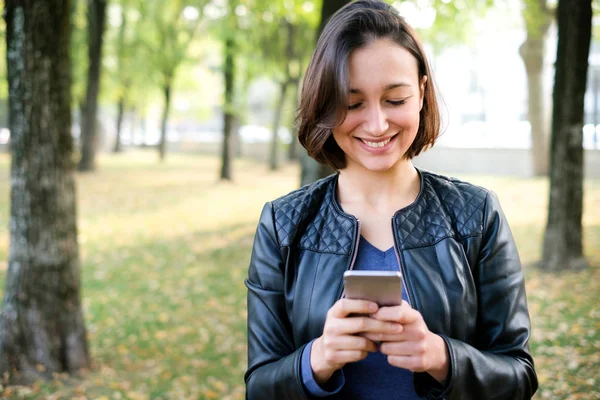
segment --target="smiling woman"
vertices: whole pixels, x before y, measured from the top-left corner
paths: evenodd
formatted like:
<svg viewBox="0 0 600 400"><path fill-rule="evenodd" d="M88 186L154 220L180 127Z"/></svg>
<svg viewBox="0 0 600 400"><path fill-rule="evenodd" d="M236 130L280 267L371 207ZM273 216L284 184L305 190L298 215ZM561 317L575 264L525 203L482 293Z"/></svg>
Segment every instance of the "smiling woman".
<svg viewBox="0 0 600 400"><path fill-rule="evenodd" d="M248 369L245 376L248 399L307 399L320 396L332 399L528 399L535 393L538 383L529 347L530 324L520 260L512 235L495 195L484 188L415 168L410 160L435 142L439 134L440 120L431 71L425 55L411 28L392 6L378 0L357 0L345 6L327 22L305 75L299 112L299 140L313 158L336 169L338 173L265 204L257 230L246 285L248 289ZM402 304L391 306L370 301L344 298L343 275L345 270L390 270L402 274Z"/></svg>

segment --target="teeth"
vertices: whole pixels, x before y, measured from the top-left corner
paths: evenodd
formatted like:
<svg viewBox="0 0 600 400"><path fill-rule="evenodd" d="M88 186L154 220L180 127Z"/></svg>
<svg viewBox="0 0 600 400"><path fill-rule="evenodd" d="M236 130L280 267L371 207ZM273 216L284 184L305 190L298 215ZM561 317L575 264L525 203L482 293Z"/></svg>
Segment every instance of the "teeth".
<svg viewBox="0 0 600 400"><path fill-rule="evenodd" d="M381 142L370 142L365 140L361 140L364 141L362 142L368 145L369 147L376 148L384 147L386 145L390 142L391 138Z"/></svg>

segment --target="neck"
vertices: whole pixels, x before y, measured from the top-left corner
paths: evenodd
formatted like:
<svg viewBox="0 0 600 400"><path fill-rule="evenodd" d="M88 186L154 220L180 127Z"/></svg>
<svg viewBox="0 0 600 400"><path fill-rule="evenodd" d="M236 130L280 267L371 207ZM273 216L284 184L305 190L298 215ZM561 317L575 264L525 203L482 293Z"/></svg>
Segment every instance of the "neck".
<svg viewBox="0 0 600 400"><path fill-rule="evenodd" d="M403 160L389 170L382 172L369 171L363 168L355 168L349 167L342 170L339 177L338 184L338 193L341 204L353 204L360 203L377 207L389 207L398 206L403 207L413 202L419 193L420 187L420 179L417 171L410 160Z"/></svg>

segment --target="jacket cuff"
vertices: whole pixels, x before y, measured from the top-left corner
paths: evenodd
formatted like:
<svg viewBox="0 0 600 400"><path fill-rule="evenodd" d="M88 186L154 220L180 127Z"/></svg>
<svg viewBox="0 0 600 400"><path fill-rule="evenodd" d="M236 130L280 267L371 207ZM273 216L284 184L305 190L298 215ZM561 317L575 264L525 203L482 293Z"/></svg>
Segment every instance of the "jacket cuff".
<svg viewBox="0 0 600 400"><path fill-rule="evenodd" d="M448 360L448 375L444 381L440 383L428 373L424 372L418 373L414 373L414 384L417 395L426 399L443 399L447 396L451 386L453 373L454 361L453 354L450 347L449 339L444 335L439 335L444 341L448 350L449 359Z"/></svg>

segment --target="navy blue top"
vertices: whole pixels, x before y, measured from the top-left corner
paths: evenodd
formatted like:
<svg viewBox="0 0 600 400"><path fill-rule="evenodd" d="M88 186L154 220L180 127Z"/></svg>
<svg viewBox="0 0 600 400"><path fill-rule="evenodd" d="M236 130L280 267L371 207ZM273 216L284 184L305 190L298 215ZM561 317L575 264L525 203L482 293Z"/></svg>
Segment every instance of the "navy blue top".
<svg viewBox="0 0 600 400"><path fill-rule="evenodd" d="M346 364L342 369L335 372L324 388L315 381L310 364L310 352L314 341L310 341L303 351L301 362L302 381L308 394L317 397L327 397L331 399L364 400L376 399L403 400L415 400L419 399L415 391L413 381L413 373L408 370L392 366L388 363L385 355L379 352L369 353L366 359L353 363ZM390 271L399 270L398 261L393 247L384 252L375 247L361 236L354 270L386 270ZM403 300L408 301L406 292L403 285L402 294Z"/></svg>

